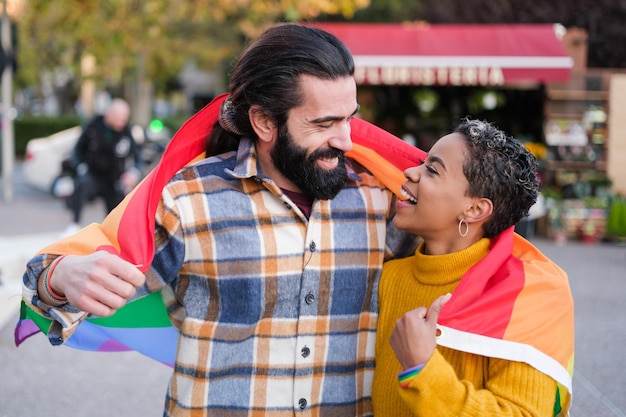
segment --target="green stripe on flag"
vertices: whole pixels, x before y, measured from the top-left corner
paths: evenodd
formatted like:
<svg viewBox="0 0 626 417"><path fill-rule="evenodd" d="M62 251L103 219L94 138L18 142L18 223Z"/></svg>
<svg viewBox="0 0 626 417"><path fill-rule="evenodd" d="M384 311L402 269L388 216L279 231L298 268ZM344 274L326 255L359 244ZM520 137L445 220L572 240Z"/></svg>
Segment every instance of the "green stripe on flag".
<svg viewBox="0 0 626 417"><path fill-rule="evenodd" d="M129 303L120 309L113 315L108 317L94 318L87 318L88 321L98 325L106 327L127 328L149 328L170 327L172 325L162 300L160 291L146 296Z"/></svg>
<svg viewBox="0 0 626 417"><path fill-rule="evenodd" d="M50 326L52 322L52 320L42 316L34 311L29 307L22 301L20 309L20 319L28 319L32 320L35 324L43 333L47 335L49 331Z"/></svg>

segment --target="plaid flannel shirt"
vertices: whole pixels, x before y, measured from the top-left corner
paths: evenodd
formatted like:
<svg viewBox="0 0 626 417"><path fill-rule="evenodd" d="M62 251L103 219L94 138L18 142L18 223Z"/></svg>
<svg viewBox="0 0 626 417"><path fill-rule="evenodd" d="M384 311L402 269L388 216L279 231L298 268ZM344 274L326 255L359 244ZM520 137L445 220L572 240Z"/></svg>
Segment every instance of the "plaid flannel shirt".
<svg viewBox="0 0 626 417"><path fill-rule="evenodd" d="M371 387L374 368L374 346L377 317L377 284L383 261L394 252L404 255L415 252L415 241L401 233L389 233L392 194L367 172L351 173L353 180L333 200L315 201L309 220L271 180L258 173L255 149L251 142L243 140L238 152L204 160L179 172L166 187L157 215L156 252L147 285L156 288L166 285L165 301L173 321L180 331L178 352L166 402L165 416L193 415L199 410L210 415L249 416L325 415L353 417L371 415Z"/></svg>
<svg viewBox="0 0 626 417"><path fill-rule="evenodd" d="M145 286L137 291L136 298L160 289L172 321L180 332L176 360L166 399L164 416L293 416L370 416L377 309L377 286L384 259L414 254L418 239L394 229L391 223L392 193L373 176L354 161L349 169L351 180L334 199L314 202L309 220L271 180L258 172L255 149L252 141L242 139L238 151L206 159L179 171L164 189L156 216L155 253ZM35 292L37 278L55 257L40 255L30 260L25 285ZM74 309L69 306L58 311L61 317Z"/></svg>

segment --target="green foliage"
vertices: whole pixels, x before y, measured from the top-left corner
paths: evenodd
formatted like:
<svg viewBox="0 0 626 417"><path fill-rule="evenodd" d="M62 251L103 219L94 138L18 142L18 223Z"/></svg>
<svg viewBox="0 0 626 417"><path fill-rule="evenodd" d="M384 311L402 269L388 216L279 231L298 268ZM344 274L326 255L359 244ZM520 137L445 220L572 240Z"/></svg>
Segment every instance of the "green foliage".
<svg viewBox="0 0 626 417"><path fill-rule="evenodd" d="M45 137L55 133L81 124L81 120L77 117L58 117L54 118L40 117L25 117L14 120L15 153L18 158L24 157L27 143L30 139Z"/></svg>
<svg viewBox="0 0 626 417"><path fill-rule="evenodd" d="M355 14L354 21L371 22L396 22L421 20L422 1L414 0L371 0L370 6L366 8L358 10Z"/></svg>
<svg viewBox="0 0 626 417"><path fill-rule="evenodd" d="M175 116L164 118L162 121L165 127L166 127L173 133L177 131L183 124L188 118L188 116L184 115L177 115L179 116Z"/></svg>
<svg viewBox="0 0 626 417"><path fill-rule="evenodd" d="M608 216L607 218L606 231L607 236L617 238L626 238L626 198L622 195L616 195L613 199L610 206Z"/></svg>
<svg viewBox="0 0 626 417"><path fill-rule="evenodd" d="M583 200L585 207L589 208L606 210L607 209L609 204L609 200L608 197L587 196L583 198Z"/></svg>
<svg viewBox="0 0 626 417"><path fill-rule="evenodd" d="M552 199L557 201L562 199L563 198L561 193L557 188L553 187L546 187L542 189L542 193L546 199Z"/></svg>
<svg viewBox="0 0 626 417"><path fill-rule="evenodd" d="M43 69L53 74L60 68L68 69L79 78L81 74L81 59L86 53L95 57L97 64L96 72L89 76L102 86L119 86L130 79L143 76L155 83L158 91L180 72L189 59L193 59L200 68L211 69L230 59L241 50L246 40L253 38L269 25L281 21L310 20L322 13L339 14L347 18L351 17L356 9L368 6L370 0L339 0L335 1L317 0L149 0L139 1L117 0L100 1L92 0L30 0L19 17L20 71L21 84L37 83Z"/></svg>

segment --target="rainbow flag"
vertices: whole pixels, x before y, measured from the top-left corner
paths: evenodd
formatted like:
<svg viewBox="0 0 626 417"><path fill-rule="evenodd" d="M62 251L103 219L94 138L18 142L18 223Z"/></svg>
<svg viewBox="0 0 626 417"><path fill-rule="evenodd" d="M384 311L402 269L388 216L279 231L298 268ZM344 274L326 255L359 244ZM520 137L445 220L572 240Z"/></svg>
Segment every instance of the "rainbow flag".
<svg viewBox="0 0 626 417"><path fill-rule="evenodd" d="M574 349L573 303L566 274L511 228L493 240L490 253L467 273L440 314L439 323L442 334L438 339L440 345L487 356L526 362L555 379L559 383L554 416L567 416L571 397ZM154 217L162 189L171 177L182 167L204 157L205 140L217 118L221 104L226 95L221 95L188 120L174 136L158 165L101 224L91 224L74 235L50 245L39 252L53 254L87 254L97 250L105 250L147 270L152 260L154 249ZM129 303L109 318L76 316L57 342L79 349L94 351L122 351L133 350L171 366L174 362L178 332L170 322L159 293L154 293ZM366 167L398 196L405 180L401 171L425 158L425 153L383 130L356 117L351 123L354 148L348 155ZM15 330L15 341L17 346L30 336L40 332L47 334L56 323L31 302L33 294L25 290L19 320Z"/></svg>
<svg viewBox="0 0 626 417"><path fill-rule="evenodd" d="M103 249L136 265L145 272L151 264L154 251L154 223L156 210L163 187L179 169L204 157L205 141L217 119L221 105L227 95L223 94L215 99L186 122L173 137L157 167L109 214L101 224L91 224L73 235L47 246L38 252L52 254L87 254ZM169 320L159 292L131 302L108 318L95 318L80 314L54 312L72 325L62 330L60 339L51 342L89 351L123 351L134 350L173 367L176 348L177 332ZM419 164L419 160L425 158L425 153L383 130L356 117L351 121L353 148L347 155L368 168L390 189L398 195L404 179L402 171L408 167ZM31 302L34 293L25 289L21 307L20 318L15 330L15 342L18 346L27 338L39 332L48 334L52 326L60 327L49 316Z"/></svg>
<svg viewBox="0 0 626 417"><path fill-rule="evenodd" d="M173 327L161 298L160 292L155 292L128 304L119 310L112 316L104 318L98 318L88 317L77 326L71 335L63 344L76 349L98 352L111 352L136 351L173 368L176 350L178 331ZM27 338L37 333L42 332L47 335L53 320L43 316L38 308L22 300L20 316L15 332L15 342L18 347Z"/></svg>
<svg viewBox="0 0 626 417"><path fill-rule="evenodd" d="M451 298L444 306L437 321L441 331L437 344L454 349L490 357L525 362L557 381L557 396L554 413L555 417L568 415L571 396L574 359L574 310L573 301L566 273L524 238L514 233L513 226L492 240L488 255L473 267L462 277Z"/></svg>

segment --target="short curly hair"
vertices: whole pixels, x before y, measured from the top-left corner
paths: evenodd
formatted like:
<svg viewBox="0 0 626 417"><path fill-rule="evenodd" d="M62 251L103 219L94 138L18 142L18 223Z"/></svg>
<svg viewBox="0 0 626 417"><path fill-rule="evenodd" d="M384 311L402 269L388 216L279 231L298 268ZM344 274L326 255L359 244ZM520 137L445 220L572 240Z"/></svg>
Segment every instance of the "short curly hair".
<svg viewBox="0 0 626 417"><path fill-rule="evenodd" d="M469 153L464 162L463 171L469 183L468 194L472 197L484 197L490 199L493 203L493 215L483 226L486 237L494 237L509 227L514 225L527 216L530 208L537 200L539 190L538 167L537 161L522 143L488 122L468 118L464 118L455 130L466 138Z"/></svg>

